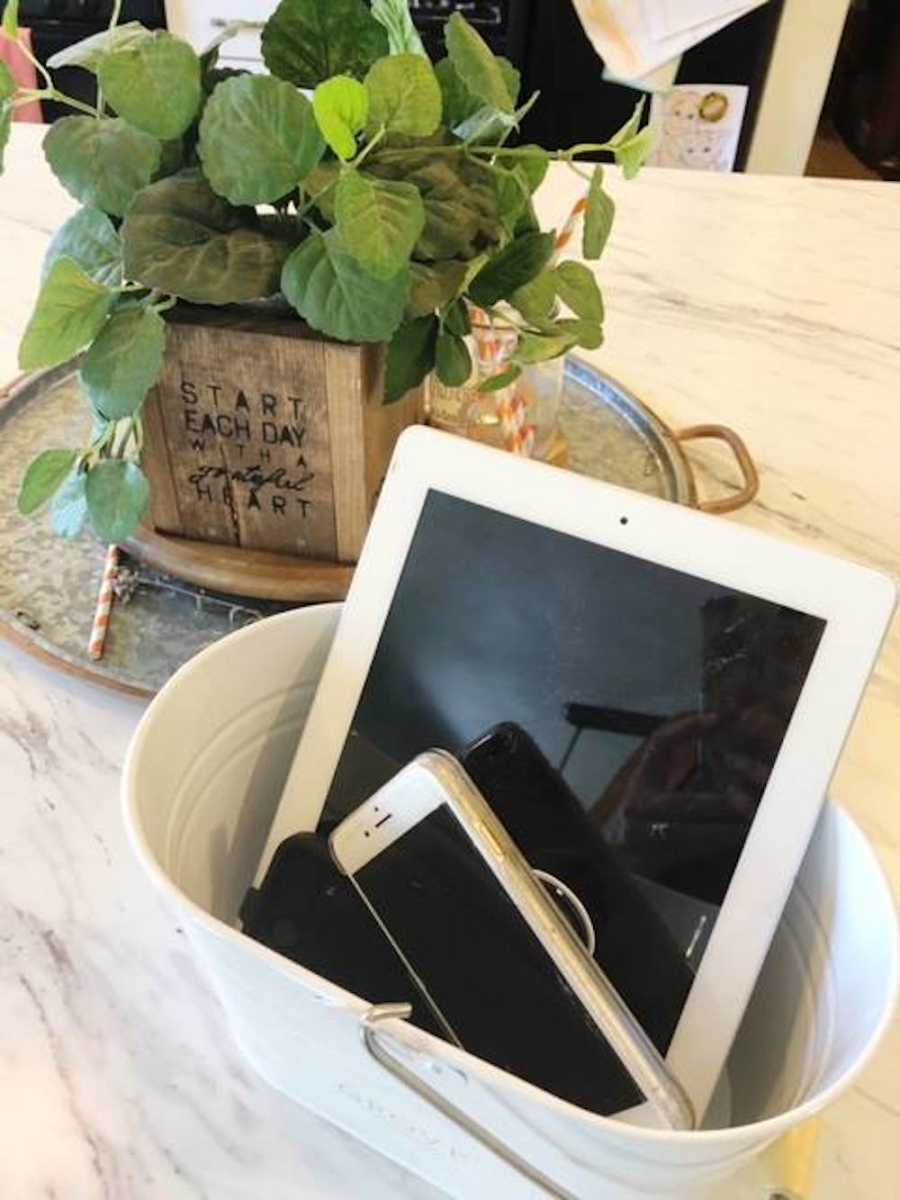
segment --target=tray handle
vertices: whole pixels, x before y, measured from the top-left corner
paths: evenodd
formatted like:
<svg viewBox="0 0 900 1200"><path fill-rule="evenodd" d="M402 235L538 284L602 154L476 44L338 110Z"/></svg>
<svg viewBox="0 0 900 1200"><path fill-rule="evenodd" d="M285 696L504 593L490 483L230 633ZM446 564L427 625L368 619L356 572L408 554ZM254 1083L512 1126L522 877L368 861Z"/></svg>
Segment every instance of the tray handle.
<svg viewBox="0 0 900 1200"><path fill-rule="evenodd" d="M675 438L680 443L705 438L718 440L727 444L732 451L742 473L743 483L739 491L732 495L716 499L698 501L697 507L702 511L714 514L723 514L735 511L751 503L758 493L760 482L756 466L745 443L735 431L726 426L714 424L701 424L675 432Z"/></svg>

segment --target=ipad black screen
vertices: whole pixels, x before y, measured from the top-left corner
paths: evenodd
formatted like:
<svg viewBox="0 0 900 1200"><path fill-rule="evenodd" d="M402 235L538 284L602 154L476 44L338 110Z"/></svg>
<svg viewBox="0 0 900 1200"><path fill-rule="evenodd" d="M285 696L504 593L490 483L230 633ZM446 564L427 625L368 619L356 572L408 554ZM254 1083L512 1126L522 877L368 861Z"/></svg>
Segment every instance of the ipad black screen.
<svg viewBox="0 0 900 1200"><path fill-rule="evenodd" d="M664 1017L653 1022L652 1038L665 1053L743 848L824 629L822 619L432 490L426 499L327 802L325 816L333 821L346 815L420 752L438 746L460 757L492 728L507 722L523 730L578 802L586 823L582 849L599 839L598 873L614 859L617 879L628 880L628 900L619 916L618 950L604 962L600 935L597 958L640 1017L640 1005L629 984L646 949L646 929L627 937L631 912L650 913L672 955L659 951L646 964L657 994L668 995Z"/></svg>

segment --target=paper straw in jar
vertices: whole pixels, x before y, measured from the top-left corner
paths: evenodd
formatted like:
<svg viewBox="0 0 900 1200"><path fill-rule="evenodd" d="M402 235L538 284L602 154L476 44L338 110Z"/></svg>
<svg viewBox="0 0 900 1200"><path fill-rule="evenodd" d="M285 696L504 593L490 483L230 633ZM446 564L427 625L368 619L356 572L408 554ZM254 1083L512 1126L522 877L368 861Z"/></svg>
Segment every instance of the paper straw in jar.
<svg viewBox="0 0 900 1200"><path fill-rule="evenodd" d="M580 199L573 207L565 223L556 238L554 260L555 262L574 237L581 219L588 206L587 196Z"/></svg>
<svg viewBox="0 0 900 1200"><path fill-rule="evenodd" d="M110 545L107 550L104 569L88 649L89 658L97 661L103 657L114 597L114 587L119 561L119 551L117 545Z"/></svg>

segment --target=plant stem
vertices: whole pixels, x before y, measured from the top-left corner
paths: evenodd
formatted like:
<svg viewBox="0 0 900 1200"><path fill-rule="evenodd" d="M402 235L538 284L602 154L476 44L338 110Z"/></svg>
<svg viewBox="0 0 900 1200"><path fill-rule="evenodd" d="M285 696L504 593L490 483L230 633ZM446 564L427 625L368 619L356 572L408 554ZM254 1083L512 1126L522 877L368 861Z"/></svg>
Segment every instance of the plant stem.
<svg viewBox="0 0 900 1200"><path fill-rule="evenodd" d="M13 37L3 29L0 29L0 36L15 43L20 51L29 61L43 78L48 88L53 88L53 82L49 73L42 63L37 59L27 45L18 37Z"/></svg>
<svg viewBox="0 0 900 1200"><path fill-rule="evenodd" d="M130 436L133 437L136 457L140 459L143 448L143 424L142 419L139 413L135 413L131 418Z"/></svg>
<svg viewBox="0 0 900 1200"><path fill-rule="evenodd" d="M578 168L580 167L574 162L571 161L566 164L572 172L573 172L580 178L590 183L592 175Z"/></svg>
<svg viewBox="0 0 900 1200"><path fill-rule="evenodd" d="M386 134L386 128L382 127L359 153L350 165L354 167L359 167L373 150L380 142Z"/></svg>
<svg viewBox="0 0 900 1200"><path fill-rule="evenodd" d="M308 211L315 207L318 201L336 186L337 180L335 179L319 191L310 197L297 211L295 215L297 219L303 219Z"/></svg>
<svg viewBox="0 0 900 1200"><path fill-rule="evenodd" d="M583 143L564 151L549 152L545 151L536 152L533 148L526 147L514 148L507 148L501 145L491 146L482 146L462 143L451 146L428 146L428 154L446 154L453 155L462 153L495 157L527 158L544 157L552 161L570 162L578 155L601 152L611 152L615 149L610 143ZM407 156L411 151L404 149L388 150L380 151L379 160Z"/></svg>
<svg viewBox="0 0 900 1200"><path fill-rule="evenodd" d="M98 118L101 114L99 109L67 95L52 87L42 94L48 98L64 104L79 111Z"/></svg>
<svg viewBox="0 0 900 1200"><path fill-rule="evenodd" d="M109 448L109 458L125 459L130 441L134 431L133 418L127 417L114 422L115 432Z"/></svg>
<svg viewBox="0 0 900 1200"><path fill-rule="evenodd" d="M109 25L110 30L114 28L118 25L121 16L121 12L123 4L123 0L115 0L113 9Z"/></svg>

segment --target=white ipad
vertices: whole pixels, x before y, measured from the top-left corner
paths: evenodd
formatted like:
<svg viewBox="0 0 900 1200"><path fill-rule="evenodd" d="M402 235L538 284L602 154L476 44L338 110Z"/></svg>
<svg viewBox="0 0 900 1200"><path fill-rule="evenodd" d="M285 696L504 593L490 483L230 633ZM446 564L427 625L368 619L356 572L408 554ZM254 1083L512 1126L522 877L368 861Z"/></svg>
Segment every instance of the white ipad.
<svg viewBox="0 0 900 1200"><path fill-rule="evenodd" d="M261 873L283 837L340 820L419 753L438 746L461 758L499 726L520 731L522 744L560 779L602 847L607 883L608 920L597 929L597 959L636 1013L653 1011L650 1034L701 1116L707 1107L795 877L895 602L894 584L870 570L781 542L729 522L418 426L401 436L261 865ZM650 1122L644 1106L611 1115Z"/></svg>

